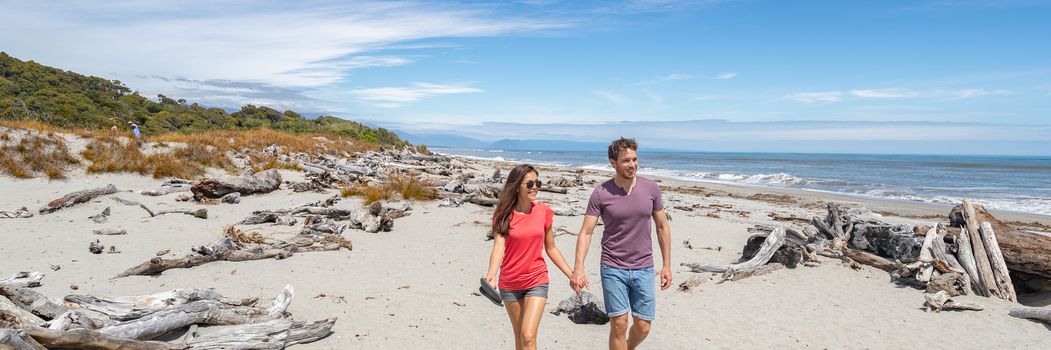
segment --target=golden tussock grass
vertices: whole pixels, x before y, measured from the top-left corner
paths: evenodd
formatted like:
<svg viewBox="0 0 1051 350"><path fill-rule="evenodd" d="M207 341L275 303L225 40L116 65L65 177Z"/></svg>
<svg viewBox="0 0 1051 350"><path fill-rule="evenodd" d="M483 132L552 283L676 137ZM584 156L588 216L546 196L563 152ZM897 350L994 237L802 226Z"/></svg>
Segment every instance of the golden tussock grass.
<svg viewBox="0 0 1051 350"><path fill-rule="evenodd" d="M395 193L400 195L402 199L423 201L437 199L437 192L430 183L421 180L413 174L407 175L395 175L388 178L387 186Z"/></svg>
<svg viewBox="0 0 1051 350"><path fill-rule="evenodd" d="M363 203L367 205L377 201L386 200L397 197L407 200L424 201L433 200L438 197L437 190L433 188L431 184L421 180L415 175L394 174L389 176L383 184L375 186L359 185L341 189L341 197L359 196L363 198Z"/></svg>
<svg viewBox="0 0 1051 350"><path fill-rule="evenodd" d="M366 205L379 201L388 200L392 198L393 192L386 186L355 185L341 190L341 196L344 197L357 196L362 197L363 203Z"/></svg>
<svg viewBox="0 0 1051 350"><path fill-rule="evenodd" d="M226 166L233 167L230 161L223 153L192 146L180 147L170 151L146 155L133 141L109 137L100 137L90 141L81 155L93 163L86 168L88 173L112 173L125 172L151 176L155 178L175 177L188 179L192 179L203 175L207 166Z"/></svg>
<svg viewBox="0 0 1051 350"><path fill-rule="evenodd" d="M40 131L47 130L43 124L20 121L5 121L4 126L21 130L25 133L13 133L9 130L4 130L0 137L0 172L18 178L31 178L41 175L46 176L51 180L65 179L68 168L78 165L80 161L72 154L63 139L50 131Z"/></svg>

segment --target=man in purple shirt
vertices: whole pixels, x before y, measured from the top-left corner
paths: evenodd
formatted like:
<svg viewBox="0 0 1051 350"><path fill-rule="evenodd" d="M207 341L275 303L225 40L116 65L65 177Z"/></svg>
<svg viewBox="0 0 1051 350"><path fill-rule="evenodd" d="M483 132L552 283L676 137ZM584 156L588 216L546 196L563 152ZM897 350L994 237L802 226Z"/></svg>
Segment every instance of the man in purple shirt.
<svg viewBox="0 0 1051 350"><path fill-rule="evenodd" d="M604 225L602 240L601 275L605 308L610 320L609 348L618 350L625 349L634 349L646 338L655 315L656 301L654 263L652 254L651 221L656 223L658 243L662 253L662 267L659 273L661 290L666 289L672 284L670 253L670 229L664 209L659 185L654 181L635 175L638 168L637 144L634 139L621 138L612 142L608 149L608 158L615 171L614 177L597 187L591 195L582 227L579 233L576 247L575 266L571 284L576 292L590 284L584 274L584 262L598 218L602 218ZM629 333L629 311L633 317Z"/></svg>

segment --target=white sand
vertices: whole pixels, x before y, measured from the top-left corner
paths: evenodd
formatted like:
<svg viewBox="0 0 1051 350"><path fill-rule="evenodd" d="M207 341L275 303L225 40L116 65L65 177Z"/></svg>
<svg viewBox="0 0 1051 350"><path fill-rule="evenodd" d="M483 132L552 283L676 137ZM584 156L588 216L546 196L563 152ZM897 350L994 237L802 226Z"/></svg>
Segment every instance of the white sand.
<svg viewBox="0 0 1051 350"><path fill-rule="evenodd" d="M151 218L142 209L117 203L110 198L116 196L142 202L154 208L190 208L198 204L174 202L175 194L159 197L141 196L137 191L159 188L161 181L134 175L76 175L69 181L22 180L0 177L0 211L26 206L34 212L46 202L73 191L115 183L123 192L51 214L25 219L0 219L0 276L20 271L38 271L48 274L38 291L58 299L68 294L127 295L151 293L176 288L213 288L229 297L260 296L267 302L286 284L292 284L297 292L289 310L298 321L339 317L331 337L295 349L384 348L428 348L453 349L513 348L512 334L505 311L473 293L485 271L491 244L483 239L487 228L473 221L488 222L490 210L469 204L459 208L438 208L436 203L415 203L411 216L396 220L393 232L372 234L348 229L343 235L353 241L354 250L299 254L285 260L213 263L189 269L170 270L157 277L110 278L154 256L157 251L171 249L168 258L186 255L190 247L217 240L224 226L235 223L254 210L285 208L326 198L332 194L294 193L284 189L263 195L242 197L242 203L206 206L210 215L206 221L177 213ZM875 349L920 347L934 349L985 348L1046 348L1051 342L1051 327L1007 316L1011 303L979 297L960 297L987 306L984 312L924 313L922 291L895 286L886 272L867 267L858 272L827 259L821 266L781 270L768 275L718 285L709 280L692 293L679 292L674 287L658 294L657 318L644 348L828 348ZM819 204L804 208L806 201L782 207L771 203L741 199L740 193L756 190L704 184L707 188L739 195L703 197L665 192L668 201L691 203L729 203L750 213L746 217L724 214L718 219L672 209L672 248L674 285L696 275L679 266L681 262L729 263L737 259L752 223L777 224L765 215L771 211L808 216L823 212ZM604 349L609 326L575 325L566 318L545 313L538 335L541 349ZM571 293L567 279L552 265L548 312ZM601 226L595 233L587 264L593 292L602 295L597 273ZM106 246L114 245L123 253L94 255L86 247L97 238ZM559 248L571 261L576 237L567 234L556 238ZM293 235L300 227L256 225L264 234ZM583 217L555 217L555 225L576 233ZM122 236L94 236L93 227L125 227L129 234ZM113 211L108 223L96 224L87 219L108 207ZM689 238L694 246L722 246L722 251L684 248L681 242ZM357 199L344 199L337 207L353 208L361 204ZM539 201L552 201L560 196L541 192ZM585 198L591 186L574 191ZM930 212L948 213L948 208L927 208ZM896 202L881 202L884 207L897 207ZM1047 217L1021 216L1046 222ZM61 269L53 272L48 265L61 265ZM801 194L817 201L822 196ZM285 171L286 178L301 176Z"/></svg>

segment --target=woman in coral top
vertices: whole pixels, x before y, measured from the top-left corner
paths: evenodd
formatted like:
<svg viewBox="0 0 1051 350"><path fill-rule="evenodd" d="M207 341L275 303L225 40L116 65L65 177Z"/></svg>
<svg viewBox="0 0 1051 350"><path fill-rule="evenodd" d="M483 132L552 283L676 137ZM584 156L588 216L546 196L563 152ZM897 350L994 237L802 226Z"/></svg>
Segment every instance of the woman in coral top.
<svg viewBox="0 0 1051 350"><path fill-rule="evenodd" d="M538 178L538 171L532 166L523 163L512 169L500 195L493 219L494 244L485 281L496 288L493 282L496 274L499 269L499 290L514 331L516 349L536 349L537 332L547 299L549 283L547 265L540 252L545 251L554 264L569 279L572 271L555 244L552 228L553 211L546 205L535 201L541 182Z"/></svg>

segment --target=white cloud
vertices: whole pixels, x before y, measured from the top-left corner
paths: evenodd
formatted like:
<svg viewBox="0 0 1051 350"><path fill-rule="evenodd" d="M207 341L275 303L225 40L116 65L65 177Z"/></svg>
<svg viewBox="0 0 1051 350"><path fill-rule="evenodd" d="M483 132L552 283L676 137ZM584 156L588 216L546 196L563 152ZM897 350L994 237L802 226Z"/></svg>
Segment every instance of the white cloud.
<svg viewBox="0 0 1051 350"><path fill-rule="evenodd" d="M597 91L592 91L592 93L610 102L621 105L628 104L633 102L632 100L622 95L606 91L596 90Z"/></svg>
<svg viewBox="0 0 1051 350"><path fill-rule="evenodd" d="M823 92L804 92L794 93L784 96L783 99L793 100L799 102L808 103L821 102L825 103L836 102L842 99L843 93L839 91L827 91Z"/></svg>
<svg viewBox="0 0 1051 350"><path fill-rule="evenodd" d="M882 98L886 99L891 98L907 98L918 97L919 93L908 89L896 88L885 88L881 89L873 89L851 90L850 94L857 97L868 98Z"/></svg>
<svg viewBox="0 0 1051 350"><path fill-rule="evenodd" d="M1003 95L1011 93L1005 90L996 90L974 89L963 89L951 93L952 97L951 99L957 100L964 99L994 95Z"/></svg>
<svg viewBox="0 0 1051 350"><path fill-rule="evenodd" d="M356 96L360 100L373 103L373 105L383 108L395 108L400 107L406 104L417 102L425 98L437 95L475 93L483 92L483 90L465 85L448 85L417 82L409 86L399 87L389 87L367 88L351 90L350 93Z"/></svg>
<svg viewBox="0 0 1051 350"><path fill-rule="evenodd" d="M687 74L677 73L672 73L665 75L661 76L651 79L639 82L634 85L651 85L669 81L689 80L695 77Z"/></svg>
<svg viewBox="0 0 1051 350"><path fill-rule="evenodd" d="M569 22L546 18L535 19L498 13L492 6L423 2L273 2L261 3L244 0L220 2L197 0L174 2L147 2L124 0L107 2L75 1L57 3L5 2L0 13L0 39L6 52L16 57L86 74L118 79L148 95L160 93L174 95L184 89L145 77L183 78L194 81L219 81L242 82L308 91L330 87L346 79L350 70L407 65L413 60L402 55L385 55L384 50L406 50L435 47L427 41L461 37L489 37L570 27ZM252 99L231 90L221 92L226 100ZM189 100L210 97L181 95Z"/></svg>
<svg viewBox="0 0 1051 350"><path fill-rule="evenodd" d="M718 74L714 77L715 79L724 80L730 79L736 77L738 74L735 72L723 72Z"/></svg>

